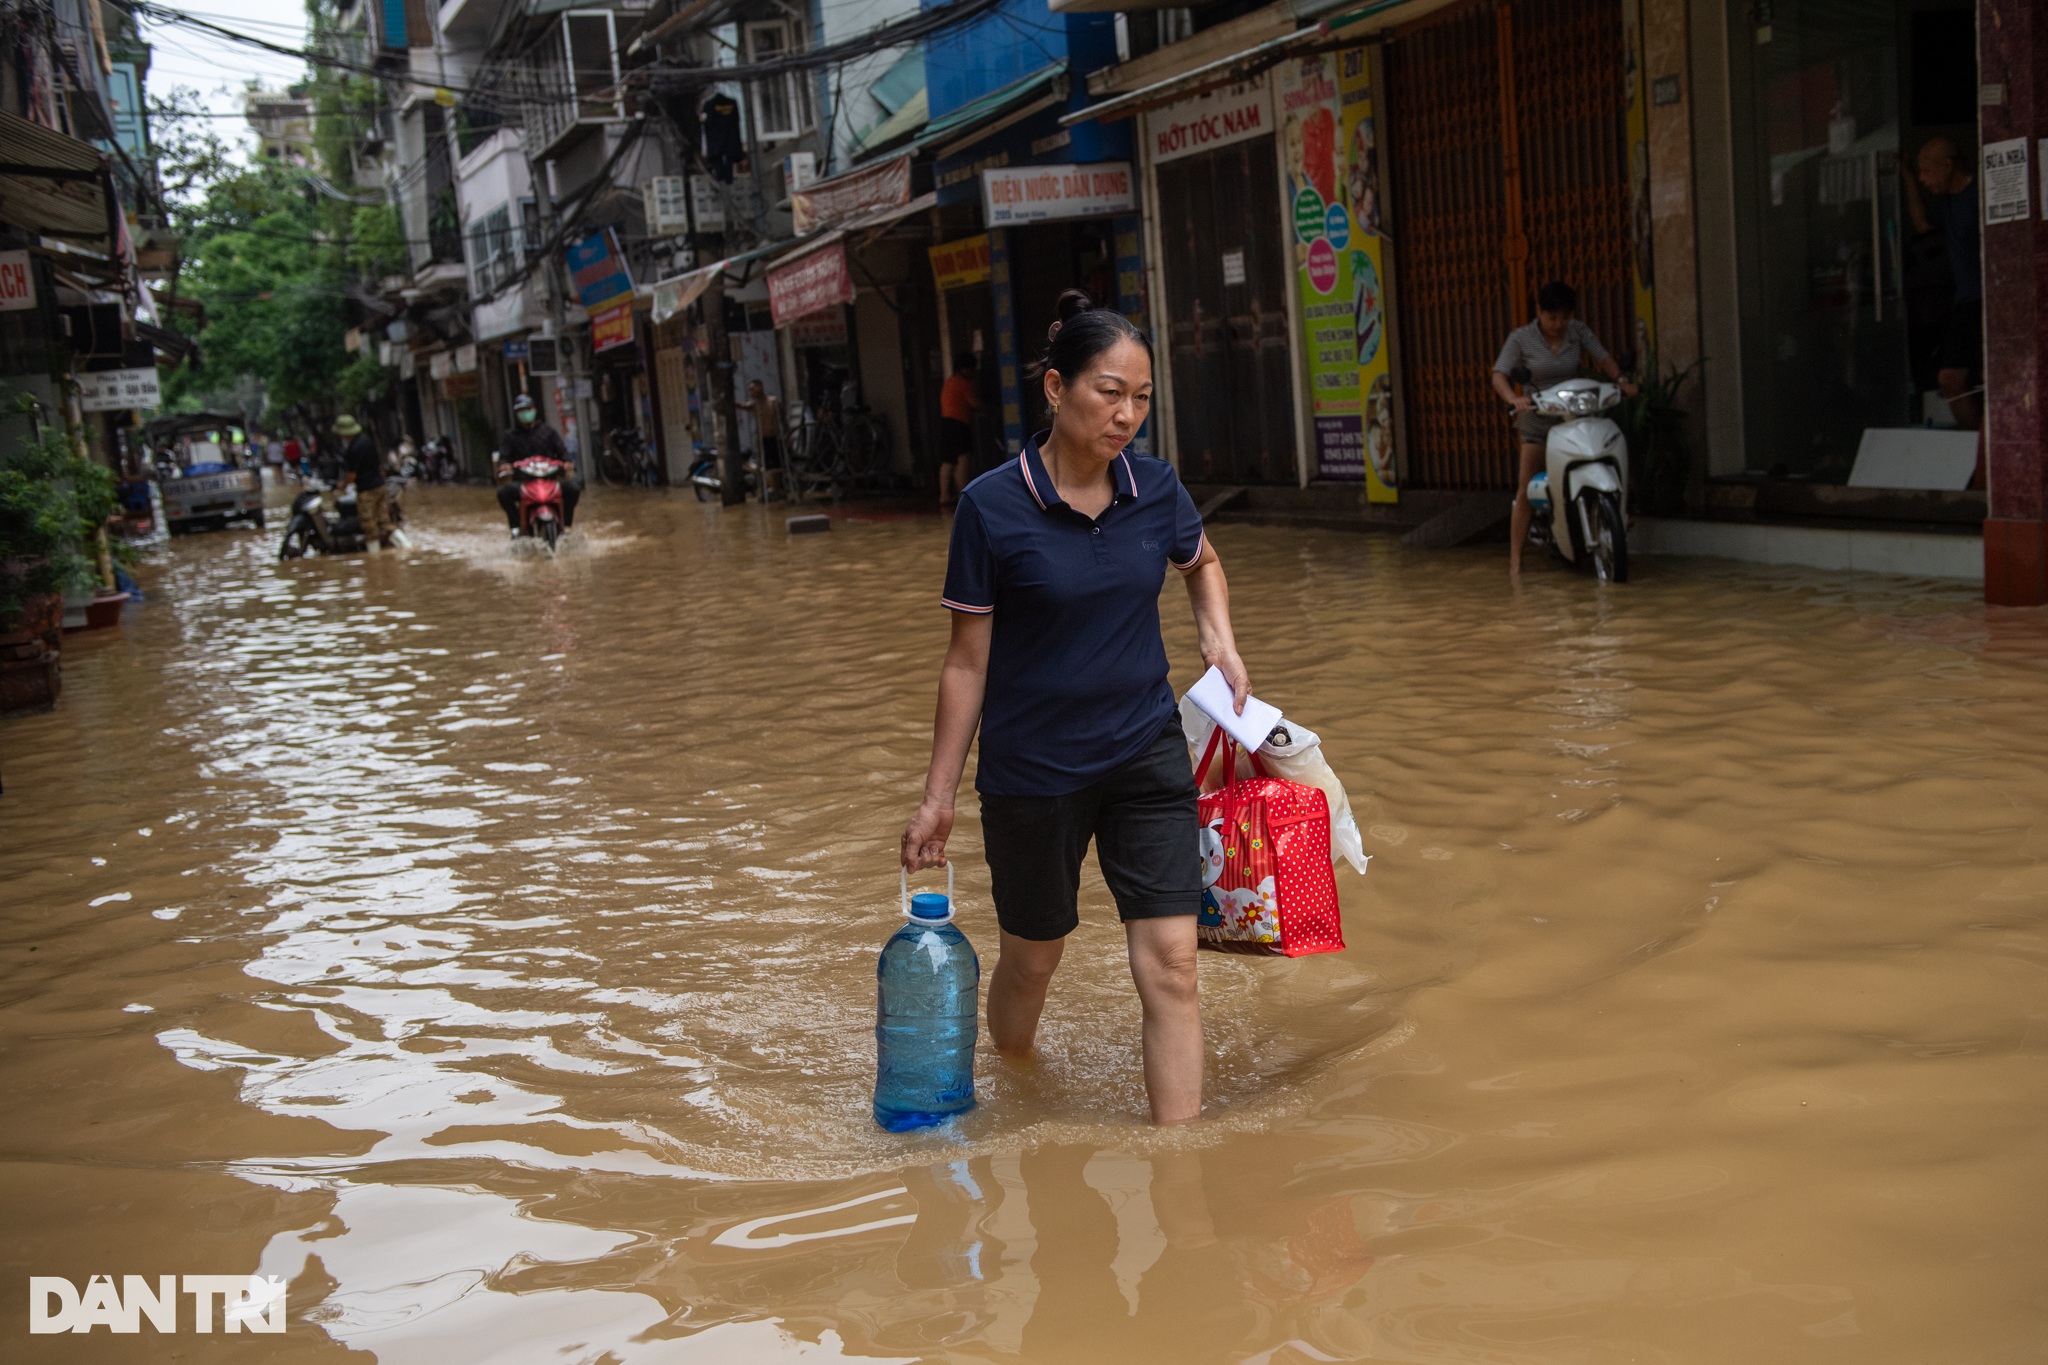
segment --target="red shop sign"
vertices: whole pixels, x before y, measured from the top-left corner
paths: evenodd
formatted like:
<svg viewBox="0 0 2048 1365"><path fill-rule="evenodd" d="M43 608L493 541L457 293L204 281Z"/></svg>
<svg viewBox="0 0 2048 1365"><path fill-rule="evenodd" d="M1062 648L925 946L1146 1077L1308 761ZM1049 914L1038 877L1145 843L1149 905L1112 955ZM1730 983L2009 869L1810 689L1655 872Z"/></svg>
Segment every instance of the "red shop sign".
<svg viewBox="0 0 2048 1365"><path fill-rule="evenodd" d="M767 277L773 324L778 327L825 307L850 303L855 296L843 242L834 243L805 254L769 273Z"/></svg>

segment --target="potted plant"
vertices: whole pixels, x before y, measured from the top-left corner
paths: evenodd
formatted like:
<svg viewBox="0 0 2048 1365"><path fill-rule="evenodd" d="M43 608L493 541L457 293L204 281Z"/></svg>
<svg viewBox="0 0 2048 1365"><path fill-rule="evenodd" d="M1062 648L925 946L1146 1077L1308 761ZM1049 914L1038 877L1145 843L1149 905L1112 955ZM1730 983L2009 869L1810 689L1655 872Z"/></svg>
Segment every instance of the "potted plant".
<svg viewBox="0 0 2048 1365"><path fill-rule="evenodd" d="M1627 400L1615 415L1627 438L1634 463L1631 487L1638 511L1651 515L1671 515L1683 510L1687 469L1686 426L1687 412L1678 405L1681 395L1700 363L1680 369L1674 367L1660 376L1653 372L1641 380L1637 396Z"/></svg>
<svg viewBox="0 0 2048 1365"><path fill-rule="evenodd" d="M82 588L90 595L103 581L98 534L116 507L114 479L110 470L77 455L63 432L47 428L0 455L0 711L51 704L59 691L58 648L64 593Z"/></svg>

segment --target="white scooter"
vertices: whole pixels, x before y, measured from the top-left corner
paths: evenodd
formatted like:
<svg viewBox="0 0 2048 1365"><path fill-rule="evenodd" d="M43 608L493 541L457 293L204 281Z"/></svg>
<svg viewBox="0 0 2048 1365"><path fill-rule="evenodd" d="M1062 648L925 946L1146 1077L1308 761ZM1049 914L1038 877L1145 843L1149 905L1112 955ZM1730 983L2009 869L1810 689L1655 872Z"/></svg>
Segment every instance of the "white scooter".
<svg viewBox="0 0 2048 1365"><path fill-rule="evenodd" d="M1627 519L1627 444L1617 423L1601 415L1622 401L1617 384L1578 378L1529 395L1535 411L1566 418L1547 433L1545 470L1532 477L1527 490L1533 514L1530 530L1530 543L1551 545L1569 564L1591 566L1600 582L1627 582L1628 573ZM1508 377L1518 385L1528 382L1528 370L1519 367Z"/></svg>

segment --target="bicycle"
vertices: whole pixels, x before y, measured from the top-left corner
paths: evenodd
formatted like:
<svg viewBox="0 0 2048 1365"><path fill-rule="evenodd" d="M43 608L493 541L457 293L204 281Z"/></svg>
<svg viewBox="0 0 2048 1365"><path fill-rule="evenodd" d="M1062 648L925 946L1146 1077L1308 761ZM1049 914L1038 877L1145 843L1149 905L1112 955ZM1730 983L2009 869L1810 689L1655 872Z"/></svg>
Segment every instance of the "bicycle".
<svg viewBox="0 0 2048 1365"><path fill-rule="evenodd" d="M785 442L789 468L785 478L792 496L800 501L806 492L824 491L836 502L850 497L862 483L874 483L886 478L893 445L890 427L882 414L860 406L850 406L842 418L829 408L801 415L793 439Z"/></svg>
<svg viewBox="0 0 2048 1365"><path fill-rule="evenodd" d="M614 428L608 435L606 446L601 453L598 472L604 482L629 486L638 485L651 488L658 485L658 473L654 454L645 439L635 427Z"/></svg>

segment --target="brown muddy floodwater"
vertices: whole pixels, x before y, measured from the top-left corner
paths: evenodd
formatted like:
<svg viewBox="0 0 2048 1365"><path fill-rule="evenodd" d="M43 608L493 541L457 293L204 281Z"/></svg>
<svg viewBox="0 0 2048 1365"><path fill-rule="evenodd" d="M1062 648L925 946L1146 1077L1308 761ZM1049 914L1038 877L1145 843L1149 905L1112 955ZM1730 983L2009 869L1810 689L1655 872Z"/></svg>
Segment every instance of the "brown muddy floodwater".
<svg viewBox="0 0 2048 1365"><path fill-rule="evenodd" d="M1368 878L1340 871L1350 950L1296 962L1204 956L1211 1118L1178 1132L1147 1129L1122 936L1093 872L1035 1068L981 1060L982 1105L951 1132L888 1136L869 1120L875 951L894 926L896 833L919 792L946 616L937 603L947 528L935 517L846 516L827 536L787 539L776 517L659 495L593 493L583 542L552 563L512 554L481 490L414 494L415 554L280 565L268 534L196 536L155 553L121 632L67 641L62 709L0 723L0 1061L5 1359L44 1361L690 1362L859 1360L993 1362L2027 1362L2048 1350L2048 614L1986 611L1966 587L1655 559L1624 589L1545 569L1511 594L1498 549L1423 556L1382 539L1234 525L1216 528L1257 690L1321 732L1376 855ZM290 1279L284 1336L28 1336L25 1278L261 1272ZM962 803L963 926L990 961L995 939L971 802ZM1169 646L1183 687L1196 661L1182 593L1169 585Z"/></svg>

